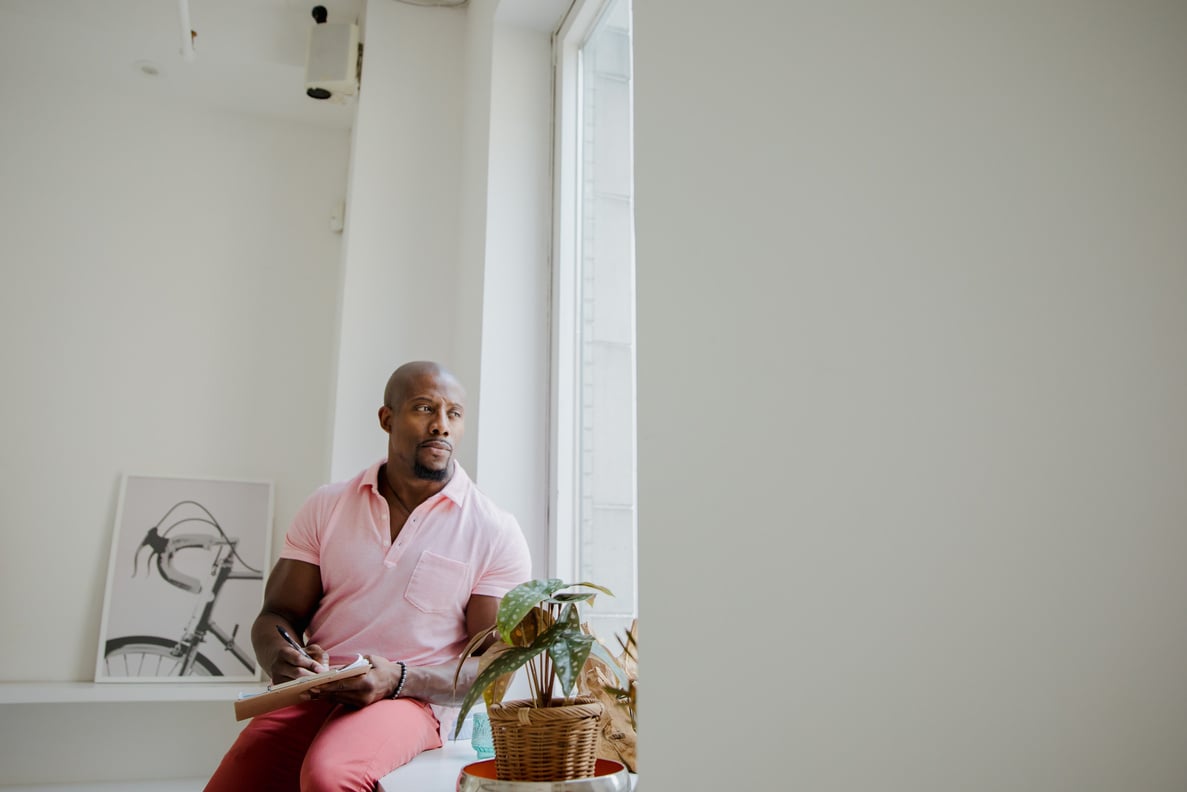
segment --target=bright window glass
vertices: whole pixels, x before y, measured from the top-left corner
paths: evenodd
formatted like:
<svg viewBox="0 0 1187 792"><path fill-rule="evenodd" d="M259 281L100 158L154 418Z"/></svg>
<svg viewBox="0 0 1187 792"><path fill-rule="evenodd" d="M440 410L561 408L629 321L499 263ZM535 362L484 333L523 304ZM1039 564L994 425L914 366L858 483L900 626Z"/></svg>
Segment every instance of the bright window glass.
<svg viewBox="0 0 1187 792"><path fill-rule="evenodd" d="M564 192L557 206L567 222L559 222L558 269L559 300L558 343L558 425L557 470L565 480L555 509L559 576L600 583L615 592L615 598L601 598L589 615L594 629L605 638L626 628L637 611L634 262L630 0L610 0L592 9L584 3L585 29L571 28L562 40L562 57L558 59L560 91L559 189Z"/></svg>

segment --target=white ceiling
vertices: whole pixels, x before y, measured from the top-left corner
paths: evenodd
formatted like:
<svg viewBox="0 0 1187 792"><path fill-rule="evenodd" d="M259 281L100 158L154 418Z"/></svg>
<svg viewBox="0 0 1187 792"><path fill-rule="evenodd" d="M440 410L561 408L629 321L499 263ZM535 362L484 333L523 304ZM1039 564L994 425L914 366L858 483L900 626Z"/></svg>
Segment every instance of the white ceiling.
<svg viewBox="0 0 1187 792"><path fill-rule="evenodd" d="M0 60L6 67L2 86L8 91L18 84L33 92L42 86L104 94L150 94L166 99L344 129L353 122L353 106L311 99L304 94L304 76L309 29L315 24L310 10L317 4L328 8L329 22L362 22L364 0L187 0L191 28L197 32L194 60L187 62L182 59L181 0L0 0L4 21L0 28ZM149 78L136 65L147 60L160 68L159 76Z"/></svg>

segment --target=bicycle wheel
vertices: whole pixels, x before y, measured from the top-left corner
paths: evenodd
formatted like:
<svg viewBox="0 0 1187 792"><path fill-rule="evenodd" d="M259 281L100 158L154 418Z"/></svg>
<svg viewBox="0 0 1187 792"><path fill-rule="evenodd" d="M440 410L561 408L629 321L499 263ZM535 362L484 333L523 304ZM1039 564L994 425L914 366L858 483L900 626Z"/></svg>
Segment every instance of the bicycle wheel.
<svg viewBox="0 0 1187 792"><path fill-rule="evenodd" d="M159 677L180 676L183 658L172 653L178 642L155 636L125 636L109 640L105 648L105 664L108 675L115 677ZM222 676L222 672L203 654L198 653L188 675L195 676Z"/></svg>

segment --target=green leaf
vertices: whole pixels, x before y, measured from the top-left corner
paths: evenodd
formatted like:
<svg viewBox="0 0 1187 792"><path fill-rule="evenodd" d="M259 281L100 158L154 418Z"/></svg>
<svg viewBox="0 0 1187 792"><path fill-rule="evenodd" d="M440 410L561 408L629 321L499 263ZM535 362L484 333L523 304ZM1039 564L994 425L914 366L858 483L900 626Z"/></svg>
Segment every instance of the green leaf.
<svg viewBox="0 0 1187 792"><path fill-rule="evenodd" d="M483 699L488 709L492 703L501 703L514 676L514 672L502 675L483 689ZM500 641L496 641L484 651L479 661L479 673L498 658L513 648Z"/></svg>
<svg viewBox="0 0 1187 792"><path fill-rule="evenodd" d="M578 612L575 606L571 604L565 604L558 616L557 623L564 629L581 631L580 620Z"/></svg>
<svg viewBox="0 0 1187 792"><path fill-rule="evenodd" d="M566 697L570 696L576 684L578 675L589 655L594 638L588 634L570 629L556 629L542 637L547 651L553 662L554 672Z"/></svg>
<svg viewBox="0 0 1187 792"><path fill-rule="evenodd" d="M600 585L588 582L582 582L570 584L565 588L581 586L595 589L611 597L615 596L612 591L607 588Z"/></svg>
<svg viewBox="0 0 1187 792"><path fill-rule="evenodd" d="M513 647L495 659L480 672L463 699L457 721L455 740L467 714L484 690L505 674L511 673L522 667L544 650L544 646L524 647Z"/></svg>
<svg viewBox="0 0 1187 792"><path fill-rule="evenodd" d="M546 598L543 602L559 604L563 606L573 606L577 603L585 602L592 604L597 596L596 592L577 592L563 591ZM593 588L609 596L614 596L610 590L597 584L585 582L581 583L568 584L562 588L572 588L580 586Z"/></svg>
<svg viewBox="0 0 1187 792"><path fill-rule="evenodd" d="M504 595L500 603L496 620L496 626L505 643L515 644L510 633L532 609L556 592L566 587L562 579L553 578L545 580L531 580L516 587Z"/></svg>
<svg viewBox="0 0 1187 792"><path fill-rule="evenodd" d="M523 647L531 646L540 634L544 633L555 621L551 614L537 606L533 606L525 616L510 630L511 645Z"/></svg>
<svg viewBox="0 0 1187 792"><path fill-rule="evenodd" d="M563 604L577 602L582 602L593 601L597 594L594 592L561 592L543 601Z"/></svg>
<svg viewBox="0 0 1187 792"><path fill-rule="evenodd" d="M509 674L505 674L497 679L484 689L483 694L484 702L489 709L490 704L501 703L513 678L513 673Z"/></svg>

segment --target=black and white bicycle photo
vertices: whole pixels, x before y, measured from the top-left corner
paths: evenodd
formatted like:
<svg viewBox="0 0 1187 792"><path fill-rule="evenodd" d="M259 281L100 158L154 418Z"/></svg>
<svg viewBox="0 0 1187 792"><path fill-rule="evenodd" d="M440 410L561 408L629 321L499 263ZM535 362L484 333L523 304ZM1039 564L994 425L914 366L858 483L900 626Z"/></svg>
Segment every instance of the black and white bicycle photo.
<svg viewBox="0 0 1187 792"><path fill-rule="evenodd" d="M272 492L271 483L127 476L123 482L112 544L95 680L100 681L257 681L260 677L250 643L250 626L261 604L271 534Z"/></svg>

